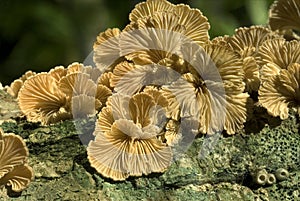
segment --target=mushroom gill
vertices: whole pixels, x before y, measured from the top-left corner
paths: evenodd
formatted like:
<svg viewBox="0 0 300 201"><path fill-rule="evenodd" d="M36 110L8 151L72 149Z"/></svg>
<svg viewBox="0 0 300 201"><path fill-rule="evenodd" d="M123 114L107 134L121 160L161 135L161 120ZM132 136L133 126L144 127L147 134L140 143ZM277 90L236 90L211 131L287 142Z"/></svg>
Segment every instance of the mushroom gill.
<svg viewBox="0 0 300 201"><path fill-rule="evenodd" d="M269 11L269 24L272 30L278 30L282 33L286 35L286 37L300 39L300 36L295 32L300 31L300 1L298 0L276 0L271 6L271 7Z"/></svg>
<svg viewBox="0 0 300 201"><path fill-rule="evenodd" d="M216 44L208 44L201 48L196 49L192 46L188 45L183 52L187 54L184 58L189 58L190 64L190 73L183 74L182 77L168 86L163 86L163 90L166 92L166 96L170 99L173 108L180 107L180 118L193 116L198 122L199 132L212 134L225 129L228 134L233 134L238 130L242 128L243 124L246 120L246 110L249 95L244 92L243 73L241 69L242 63L238 56L230 48Z"/></svg>
<svg viewBox="0 0 300 201"><path fill-rule="evenodd" d="M64 93L59 88L57 80L48 73L40 73L36 75L29 78L24 84L20 91L18 96L18 100L19 106L21 110L26 116L29 121L36 122L40 122L45 125L56 122L62 120L67 119L72 117L71 115L69 102Z"/></svg>
<svg viewBox="0 0 300 201"><path fill-rule="evenodd" d="M26 164L28 155L28 150L23 140L20 136L13 134L5 134L0 127L0 187L5 186L11 186L12 190L18 192L22 191L24 189L28 186L30 182L33 178L33 172L31 168Z"/></svg>
<svg viewBox="0 0 300 201"><path fill-rule="evenodd" d="M164 99L158 95L159 92L154 89L148 89L147 91L136 94L131 97L124 95L116 94L111 96L108 101L107 107L103 108L99 116L94 134L96 139L90 142L87 149L88 153L88 158L92 166L101 174L114 180L123 180L130 176L138 176L150 174L152 172L163 172L171 164L172 158L172 153L170 148L158 138L163 130L166 120L161 118L162 114L161 111L163 107L157 105L160 103L166 103Z"/></svg>
<svg viewBox="0 0 300 201"><path fill-rule="evenodd" d="M265 107L270 114L274 116L278 116L282 119L288 118L289 107L295 109L300 116L300 63L293 63L286 68L288 69L281 69L278 74L275 74L271 76L263 82L259 90L259 101L263 107Z"/></svg>
<svg viewBox="0 0 300 201"><path fill-rule="evenodd" d="M267 40L281 37L274 32L269 29L261 26L252 26L250 27L243 27L235 30L235 34L227 40L228 42L235 52L237 52L243 60L244 81L246 85L245 91L250 92L257 91L260 83L259 76L259 71L261 63L262 63L260 59L259 52L259 48L263 42Z"/></svg>
<svg viewBox="0 0 300 201"><path fill-rule="evenodd" d="M270 76L278 74L278 72L282 69L287 69L287 67L293 63L300 63L300 45L299 41L294 40L292 41L287 41L284 39L271 39L266 41L261 45L259 53L261 58L262 66L261 70L260 71L261 76L260 77L261 81L267 80Z"/></svg>

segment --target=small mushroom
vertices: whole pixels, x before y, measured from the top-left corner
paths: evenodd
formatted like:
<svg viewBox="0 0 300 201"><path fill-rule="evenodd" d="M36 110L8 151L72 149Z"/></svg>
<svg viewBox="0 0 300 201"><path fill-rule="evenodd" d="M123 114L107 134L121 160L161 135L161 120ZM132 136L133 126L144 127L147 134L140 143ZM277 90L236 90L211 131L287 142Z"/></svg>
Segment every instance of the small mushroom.
<svg viewBox="0 0 300 201"><path fill-rule="evenodd" d="M267 184L270 185L271 185L276 183L276 178L274 174L268 174Z"/></svg>
<svg viewBox="0 0 300 201"><path fill-rule="evenodd" d="M179 103L180 111L180 117L194 117L199 123L199 131L203 133L208 133L212 134L218 131L225 129L228 134L233 134L239 129L243 127L243 124L246 120L246 109L248 106L248 99L249 95L247 93L243 93L245 85L243 82L243 73L241 70L242 65L241 61L231 48L230 50L225 46L221 46L217 44L209 44L204 46L204 49L196 49L192 46L182 52L188 54L183 58L190 58L190 63L192 66L190 69L190 73L183 74L182 77L168 86L163 86L163 90L168 94L169 99L172 99L173 108L177 108ZM176 120L176 115L171 116Z"/></svg>
<svg viewBox="0 0 300 201"><path fill-rule="evenodd" d="M48 73L40 73L31 77L26 81L20 91L18 96L18 100L19 106L21 110L26 116L29 121L36 122L40 122L45 125L56 122L62 120L72 118L69 102L66 97L64 93L59 88L57 80Z"/></svg>
<svg viewBox="0 0 300 201"><path fill-rule="evenodd" d="M259 51L259 55L261 58L261 64L262 68L267 64L271 64L279 69L287 69L288 66L293 63L300 63L300 44L299 42L295 40L291 41L286 41L286 40L282 38L278 38L276 39L270 39L265 41L260 47ZM261 80L265 79L265 75L262 69L261 76Z"/></svg>
<svg viewBox="0 0 300 201"><path fill-rule="evenodd" d="M94 55L93 58L95 63L97 67L100 71L112 70L115 64L122 60L120 53L119 43L119 39L121 31L119 29L115 28L113 29L108 29L105 31L100 33L97 37L97 39L93 47L94 51Z"/></svg>
<svg viewBox="0 0 300 201"><path fill-rule="evenodd" d="M33 172L31 168L26 164L28 155L28 150L23 140L20 136L13 134L5 134L0 127L0 186L11 186L13 191L19 192L26 188L29 184L33 177Z"/></svg>
<svg viewBox="0 0 300 201"><path fill-rule="evenodd" d="M289 175L289 173L287 169L283 168L278 168L275 173L276 179L280 181L284 181L284 180L288 179Z"/></svg>
<svg viewBox="0 0 300 201"><path fill-rule="evenodd" d="M253 179L256 184L261 185L265 185L268 181L268 176L269 178L268 172L264 169L260 170L259 170L253 175Z"/></svg>
<svg viewBox="0 0 300 201"><path fill-rule="evenodd" d="M165 0L147 0L146 2L142 2L138 4L136 4L134 9L133 9L129 15L129 17L130 21L135 22L136 22L140 19L151 16L158 12L162 12L169 11L173 9L174 9L174 5L169 2Z"/></svg>
<svg viewBox="0 0 300 201"><path fill-rule="evenodd" d="M258 98L261 105L266 108L269 113L274 116L278 116L282 119L288 118L289 108L294 108L300 116L300 104L299 106L300 98L300 93L299 89L300 81L300 63L295 63L290 65L287 69L281 69L278 74L273 75L264 81L260 87L259 91L259 96Z"/></svg>
<svg viewBox="0 0 300 201"><path fill-rule="evenodd" d="M9 93L12 97L17 98L19 91L23 85L26 80L30 77L36 74L36 73L29 70L30 71L28 71L18 79L17 79L11 83L9 87L6 88L8 95Z"/></svg>

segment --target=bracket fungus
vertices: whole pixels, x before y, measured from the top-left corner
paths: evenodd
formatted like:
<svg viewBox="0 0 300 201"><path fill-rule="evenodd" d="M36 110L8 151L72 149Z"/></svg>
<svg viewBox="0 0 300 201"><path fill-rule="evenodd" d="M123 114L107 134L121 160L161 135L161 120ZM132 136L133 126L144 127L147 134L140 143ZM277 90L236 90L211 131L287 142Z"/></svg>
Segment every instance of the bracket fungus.
<svg viewBox="0 0 300 201"><path fill-rule="evenodd" d="M61 120L69 119L73 117L83 117L87 115L93 115L104 106L106 100L111 94L111 89L97 82L101 72L100 70L74 62L66 68L59 66L52 69L47 73L45 72L34 75L25 81L18 95L18 100L21 111L25 114L28 120L34 122L40 122L45 125L57 122ZM91 100L93 104L91 106Z"/></svg>
<svg viewBox="0 0 300 201"><path fill-rule="evenodd" d="M246 85L245 91L250 92L254 91L258 91L259 85L260 83L259 70L261 67L260 55L259 54L260 47L265 40L276 38L282 38L277 34L266 27L258 26L253 26L249 27L244 27L236 29L234 35L228 38L227 41L234 51L238 53L243 61L244 81Z"/></svg>
<svg viewBox="0 0 300 201"><path fill-rule="evenodd" d="M31 167L27 164L28 150L23 140L20 136L13 134L5 134L0 127L0 187L7 186L11 186L11 189L16 192L19 192L27 188L30 183L33 179L33 172Z"/></svg>
<svg viewBox="0 0 300 201"><path fill-rule="evenodd" d="M14 80L10 85L10 86L6 88L8 95L9 93L12 97L17 98L19 91L23 85L26 80L32 76L36 74L37 73L30 71L28 71L18 79Z"/></svg>
<svg viewBox="0 0 300 201"><path fill-rule="evenodd" d="M295 40L291 41L287 41L284 39L272 39L264 42L260 48L260 53L263 64L264 64L261 69L261 81L262 83L258 91L259 95L258 99L260 104L267 109L270 114L274 116L278 116L282 119L288 118L288 114L289 108L295 109L300 115L300 93L299 89L300 79L299 75L300 69L300 42Z"/></svg>
<svg viewBox="0 0 300 201"><path fill-rule="evenodd" d="M88 156L91 166L104 176L116 180L123 180L131 176L140 176L143 174L147 175L153 172L163 172L171 165L172 157L172 152L170 147L165 143L160 140L159 136L162 135L165 119L162 119L163 111L163 107L158 104L164 103L158 93L152 93L147 91L136 94L131 97L126 95L114 94L109 98L107 107L102 109L99 115L94 134L96 139L90 142L87 148Z"/></svg>

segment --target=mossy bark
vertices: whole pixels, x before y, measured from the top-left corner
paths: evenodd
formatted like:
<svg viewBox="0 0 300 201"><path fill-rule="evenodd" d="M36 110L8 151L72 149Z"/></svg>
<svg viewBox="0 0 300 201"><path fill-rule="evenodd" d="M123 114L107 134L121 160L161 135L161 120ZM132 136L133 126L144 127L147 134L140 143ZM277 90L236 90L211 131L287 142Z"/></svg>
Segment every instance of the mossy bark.
<svg viewBox="0 0 300 201"><path fill-rule="evenodd" d="M244 130L232 136L221 135L216 141L204 136L196 138L190 147L174 161L165 173L156 173L140 177L131 177L127 180L122 182L116 182L103 177L91 168L86 153L86 145L92 137L95 119L67 121L48 126L41 126L40 124L27 122L18 110L16 101L0 90L0 126L7 133L12 132L24 138L30 152L28 163L34 169L35 177L27 189L20 193L12 193L9 188L1 188L0 193L0 200L121 200L195 200L199 201L218 200L226 201L231 200L249 201L256 200L298 200L300 195L300 148L299 119L297 115L291 114L287 120L281 121L279 119L268 116L265 111L259 108L255 112L255 118L249 120ZM261 169L266 169L268 173L274 174L278 168L286 168L289 172L289 176L286 180L278 181L272 185L259 186L253 180L253 174ZM201 150L207 151L205 156L201 155ZM212 148L207 145L214 143Z"/></svg>

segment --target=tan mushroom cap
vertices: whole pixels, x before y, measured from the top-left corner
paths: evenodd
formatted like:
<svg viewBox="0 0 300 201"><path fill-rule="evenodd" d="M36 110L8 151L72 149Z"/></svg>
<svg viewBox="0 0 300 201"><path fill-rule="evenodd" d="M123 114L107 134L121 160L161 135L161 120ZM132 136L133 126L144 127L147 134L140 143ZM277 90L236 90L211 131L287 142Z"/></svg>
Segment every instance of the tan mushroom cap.
<svg viewBox="0 0 300 201"><path fill-rule="evenodd" d="M17 166L24 164L25 161L29 153L23 140L20 136L12 134L4 134L4 133L1 127L0 130L0 180L4 175L13 170L14 167Z"/></svg>
<svg viewBox="0 0 300 201"><path fill-rule="evenodd" d="M55 67L49 71L49 73L57 82L65 76L66 76L67 72L67 69L62 66L57 66Z"/></svg>
<svg viewBox="0 0 300 201"><path fill-rule="evenodd" d="M143 174L148 174L152 172L162 172L170 165L172 158L172 154L170 148L160 140L160 136L166 123L166 118L161 118L164 114L163 107L158 104L167 105L166 99L158 90L153 87L149 87L144 91L133 96L123 95L119 93L113 95L108 99L106 107L102 109L98 117L94 134L96 136L95 140L90 142L88 146L88 157L92 166L100 173L105 176L117 180L123 180L130 176L139 176Z"/></svg>
<svg viewBox="0 0 300 201"><path fill-rule="evenodd" d="M297 110L297 111L300 116L300 107L299 103L300 99L300 63L294 63L289 66L285 69L280 70L278 74L271 76L263 82L259 90L259 101L263 107L265 107L270 114L274 116L278 116L282 119L288 118L288 114L289 108L293 108Z"/></svg>
<svg viewBox="0 0 300 201"><path fill-rule="evenodd" d="M239 53L243 59L244 58L250 56L256 57L257 54L259 50L259 48L263 42L269 39L278 38L280 38L280 36L273 32L269 29L265 27L261 26L252 26L250 27L243 27L236 29L234 35L228 39L229 44L232 46L235 51Z"/></svg>
<svg viewBox="0 0 300 201"><path fill-rule="evenodd" d="M19 90L20 90L26 80L30 77L36 74L36 73L31 71L31 70L28 71L24 73L26 74L24 74L18 79L17 79L11 83L9 87L7 89L7 93L9 93L12 97L17 98Z"/></svg>
<svg viewBox="0 0 300 201"><path fill-rule="evenodd" d="M40 122L43 124L48 124L56 122L62 120L66 119L71 118L71 113L69 109L68 101L62 91L59 89L57 80L49 74L45 73L41 73L36 75L29 78L24 84L19 93L18 97L19 105L21 110L26 116L29 121L36 122Z"/></svg>
<svg viewBox="0 0 300 201"><path fill-rule="evenodd" d="M260 77L259 68L257 63L254 57L253 57L250 56L243 59L243 65L244 77L244 81L246 85L245 91L249 92L254 91L258 91L258 90L260 83Z"/></svg>
<svg viewBox="0 0 300 201"><path fill-rule="evenodd" d="M271 39L266 41L260 46L259 53L260 56L262 61L262 65L269 63L276 65L280 69L287 69L288 66L293 63L300 63L300 45L299 41L294 40L292 41L286 41L286 40L282 38L280 39Z"/></svg>
<svg viewBox="0 0 300 201"><path fill-rule="evenodd" d="M13 134L4 134L2 128L0 128L0 186L12 186L12 190L17 192L21 191L28 186L30 182L33 178L33 172L31 168L26 164L28 155L28 150L23 140L20 136Z"/></svg>
<svg viewBox="0 0 300 201"><path fill-rule="evenodd" d="M106 72L102 74L101 75L98 81L98 84L101 84L107 87L112 90L113 90L113 85L112 87L111 81L113 74L112 72Z"/></svg>
<svg viewBox="0 0 300 201"><path fill-rule="evenodd" d="M133 26L137 26L133 23L139 23L139 28L150 27L161 29L165 29L182 33L182 34L200 44L202 44L209 40L208 30L211 29L206 17L197 9L192 9L187 5L182 4L174 5L166 1L162 0L148 0L148 1L137 4L135 8L132 11L129 17L132 22Z"/></svg>
<svg viewBox="0 0 300 201"><path fill-rule="evenodd" d="M163 89L166 93L166 96L173 102L170 104L174 109L180 107L180 117L187 117L192 116L198 120L199 126L199 131L203 133L207 133L211 134L224 128L228 134L233 134L239 129L243 127L243 124L246 120L246 105L249 96L247 93L243 93L245 85L243 81L242 62L232 49L216 44L208 44L204 46L204 51L190 47L186 54L194 55L190 72L182 75L183 77L169 86L164 86ZM177 121L176 115L170 115ZM188 58L193 56L185 56Z"/></svg>
<svg viewBox="0 0 300 201"><path fill-rule="evenodd" d="M75 73L80 73L89 75L89 78L96 83L101 75L101 71L97 68L93 68L92 66L87 66L81 63L75 62L71 63L73 64L68 65L67 69L65 69L67 73L67 75Z"/></svg>
<svg viewBox="0 0 300 201"><path fill-rule="evenodd" d="M272 30L295 30L300 31L300 1L298 0L276 0L272 5L269 12L269 24Z"/></svg>
<svg viewBox="0 0 300 201"><path fill-rule="evenodd" d="M138 4L136 4L134 9L131 12L129 16L130 21L135 22L136 22L140 19L142 19L146 17L152 16L156 13L158 12L169 11L173 9L174 9L174 5L169 2L165 0L147 0L146 2L142 2Z"/></svg>
<svg viewBox="0 0 300 201"><path fill-rule="evenodd" d="M93 46L94 54L93 59L98 69L102 71L105 71L109 69L113 69L114 65L120 61L118 60L122 60L120 53L119 40L119 36L121 32L119 29L115 28L111 29L107 29L106 31L100 33L97 37L97 39Z"/></svg>
<svg viewBox="0 0 300 201"><path fill-rule="evenodd" d="M11 186L12 190L16 192L20 192L26 188L27 188L30 183L33 179L34 177L32 168L26 164L22 165L20 165L13 168L13 170L7 173L4 177L0 178L0 186L4 185Z"/></svg>
<svg viewBox="0 0 300 201"><path fill-rule="evenodd" d="M18 95L19 91L23 85L24 82L20 79L17 79L13 81L7 89L7 93L11 95L12 97L16 98Z"/></svg>
<svg viewBox="0 0 300 201"><path fill-rule="evenodd" d="M126 119L119 119L113 123L111 130L102 134L96 135L95 141L90 142L87 149L88 153L88 158L92 166L100 173L104 176L111 178L114 180L123 180L130 176L138 176L150 174L152 172L163 172L171 165L172 157L171 149L154 136L141 128L131 121Z"/></svg>
<svg viewBox="0 0 300 201"><path fill-rule="evenodd" d="M89 75L84 73L78 72L76 73L72 73L65 76L59 81L58 85L61 90L61 91L65 93L67 97L71 97L74 95L86 94L85 95L96 97L95 96L97 88L97 87L96 83L92 80L91 80Z"/></svg>

